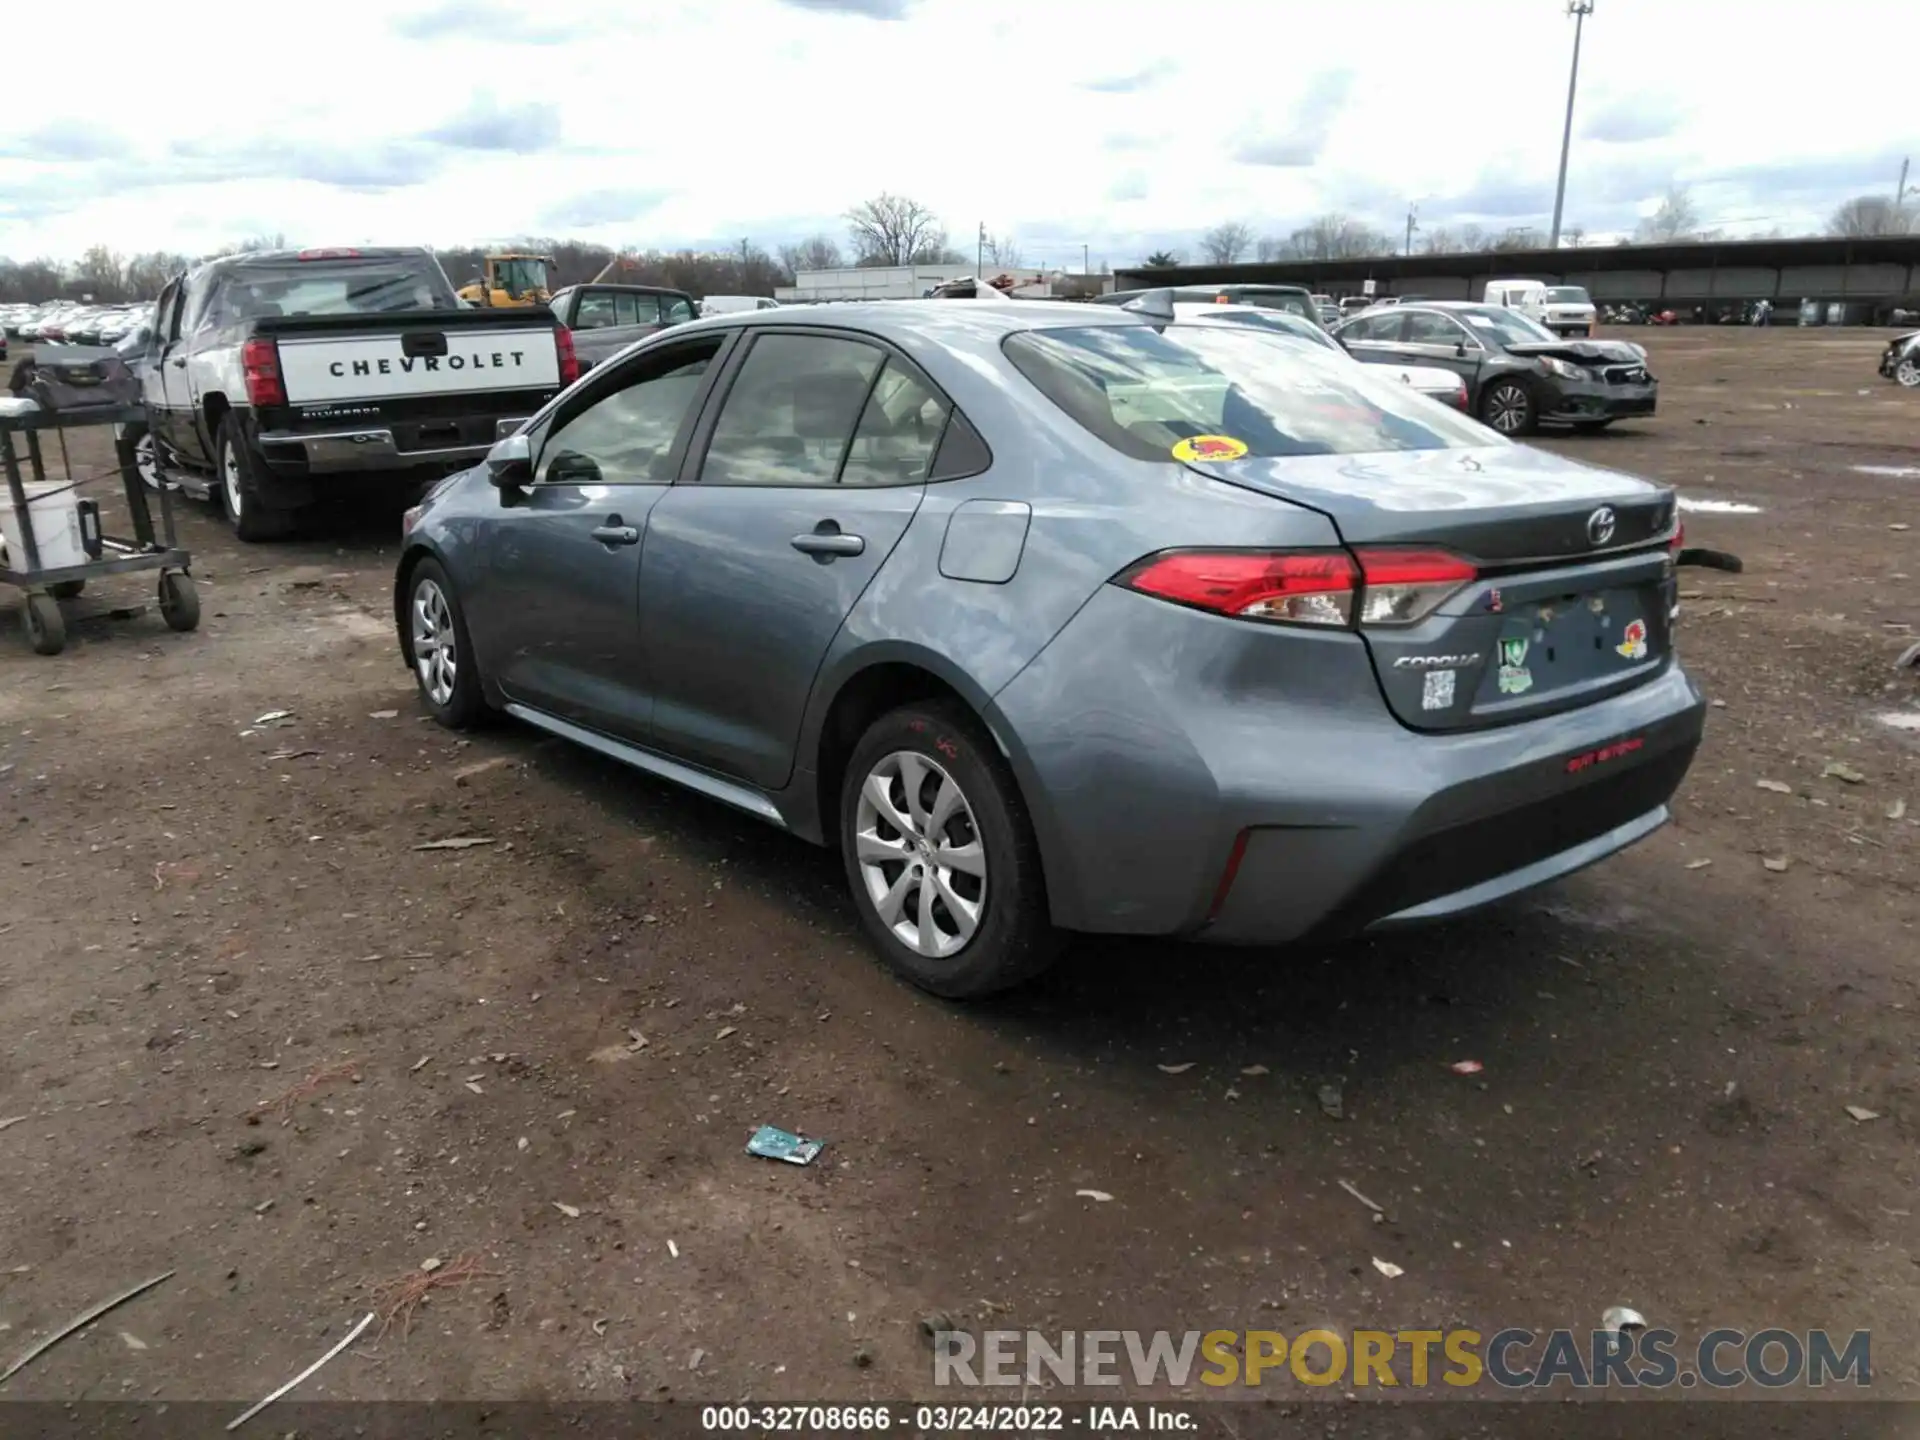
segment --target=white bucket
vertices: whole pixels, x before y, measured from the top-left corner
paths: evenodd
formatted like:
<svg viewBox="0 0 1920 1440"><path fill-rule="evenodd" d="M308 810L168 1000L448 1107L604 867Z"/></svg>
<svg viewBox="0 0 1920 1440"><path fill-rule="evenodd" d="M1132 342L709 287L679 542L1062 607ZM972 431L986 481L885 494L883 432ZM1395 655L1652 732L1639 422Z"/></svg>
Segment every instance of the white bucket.
<svg viewBox="0 0 1920 1440"><path fill-rule="evenodd" d="M28 501L28 513L41 570L84 564L89 559L83 546L76 491L65 484L25 482L22 487ZM29 564L11 496L4 482L0 480L0 536L4 536L6 565L23 569Z"/></svg>

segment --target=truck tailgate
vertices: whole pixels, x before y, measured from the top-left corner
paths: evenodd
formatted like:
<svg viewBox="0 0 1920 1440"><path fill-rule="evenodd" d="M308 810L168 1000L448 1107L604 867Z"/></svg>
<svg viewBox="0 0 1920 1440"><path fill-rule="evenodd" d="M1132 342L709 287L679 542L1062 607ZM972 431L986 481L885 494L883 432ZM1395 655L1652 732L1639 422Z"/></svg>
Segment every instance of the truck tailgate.
<svg viewBox="0 0 1920 1440"><path fill-rule="evenodd" d="M451 326L444 332L410 327L401 332L304 335L283 334L276 337L288 402L295 405L478 392L557 389L561 381L555 334L550 322L461 334L467 326Z"/></svg>

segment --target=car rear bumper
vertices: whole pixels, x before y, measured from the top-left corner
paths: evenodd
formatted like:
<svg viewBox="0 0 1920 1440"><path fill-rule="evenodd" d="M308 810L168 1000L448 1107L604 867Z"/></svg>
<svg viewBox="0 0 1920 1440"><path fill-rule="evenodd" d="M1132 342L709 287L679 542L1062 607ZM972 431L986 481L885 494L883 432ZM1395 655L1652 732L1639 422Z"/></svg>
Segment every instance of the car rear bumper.
<svg viewBox="0 0 1920 1440"><path fill-rule="evenodd" d="M274 474L287 478L360 472L425 469L448 473L467 467L482 459L495 440L514 432L525 417L484 418L448 423L448 438L456 443L404 448L394 429L383 427L315 433L264 431L258 437L261 454Z"/></svg>
<svg viewBox="0 0 1920 1440"><path fill-rule="evenodd" d="M1639 688L1576 711L1493 729L1417 735L1390 717L1359 637L1232 622L1107 587L995 701L1038 834L1056 923L1097 932L1179 935L1225 943L1266 944L1427 921L1463 912L1571 873L1658 829L1701 740L1705 703L1677 664Z"/></svg>

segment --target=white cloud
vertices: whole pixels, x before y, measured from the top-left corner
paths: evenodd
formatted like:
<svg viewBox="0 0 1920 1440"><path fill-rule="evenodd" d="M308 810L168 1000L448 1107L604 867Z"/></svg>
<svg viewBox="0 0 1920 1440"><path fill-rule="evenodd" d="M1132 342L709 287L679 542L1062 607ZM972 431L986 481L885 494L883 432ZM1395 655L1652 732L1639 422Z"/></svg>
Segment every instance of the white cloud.
<svg viewBox="0 0 1920 1440"><path fill-rule="evenodd" d="M1551 206L1573 25L1543 0L1477 0L1469 14L1421 0L1352 0L1337 32L1370 38L1359 48L1313 42L1295 9L1240 0L1187 0L1143 29L1096 0L659 0L626 8L595 0L338 0L280 11L252 0L186 0L169 19L88 61L84 84L56 87L0 117L0 256L76 256L89 245L193 251L263 231L306 243L478 243L540 233L645 245L785 241L822 229L840 238L839 212L882 189L913 195L940 213L963 250L979 224L1016 238L1030 263L1077 263L1082 245L1118 265L1231 218L1281 233L1328 209L1350 210L1394 233L1415 201L1424 226L1544 224ZM1594 233L1627 228L1675 180L1693 184L1705 222L1735 229L1814 228L1841 198L1894 184L1898 151L1886 89L1822 62L1778 70L1777 36L1734 0L1609 0L1587 24L1566 218ZM57 7L30 5L7 17L10 56L67 55L72 36ZM1821 34L1867 33L1886 24L1883 0L1826 0Z"/></svg>

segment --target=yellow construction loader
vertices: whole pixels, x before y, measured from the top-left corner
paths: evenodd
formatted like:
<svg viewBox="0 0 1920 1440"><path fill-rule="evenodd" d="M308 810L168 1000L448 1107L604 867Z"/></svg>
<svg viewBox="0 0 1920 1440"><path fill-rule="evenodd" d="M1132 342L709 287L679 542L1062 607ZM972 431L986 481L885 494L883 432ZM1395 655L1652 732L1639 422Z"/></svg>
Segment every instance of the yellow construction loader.
<svg viewBox="0 0 1920 1440"><path fill-rule="evenodd" d="M457 292L461 300L479 308L517 308L549 304L551 297L549 270L553 257L523 252L504 252L487 255L484 260L485 279L474 279Z"/></svg>

